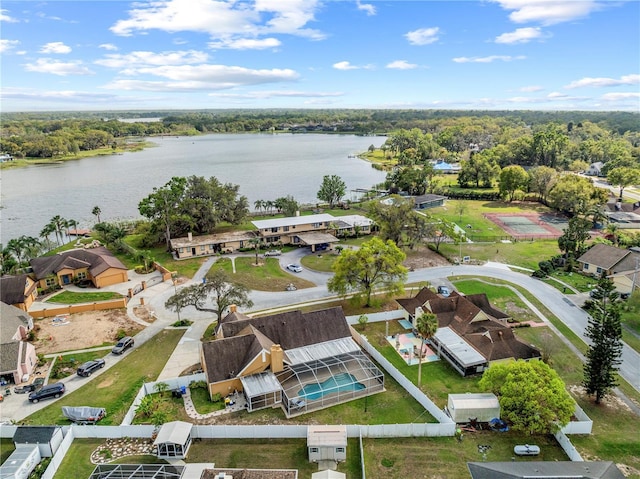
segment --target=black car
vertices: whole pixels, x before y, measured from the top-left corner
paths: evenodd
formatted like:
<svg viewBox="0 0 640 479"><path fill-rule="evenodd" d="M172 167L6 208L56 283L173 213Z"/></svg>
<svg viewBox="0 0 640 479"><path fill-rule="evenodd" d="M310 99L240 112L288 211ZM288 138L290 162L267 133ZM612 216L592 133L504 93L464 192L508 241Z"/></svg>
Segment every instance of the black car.
<svg viewBox="0 0 640 479"><path fill-rule="evenodd" d="M105 365L105 359L97 359L95 360L89 361L82 364L77 370L77 374L80 376L87 377L91 375L95 371L104 367Z"/></svg>
<svg viewBox="0 0 640 479"><path fill-rule="evenodd" d="M113 355L114 354L122 354L128 349L134 346L134 339L128 336L121 339L120 339L116 345L112 350Z"/></svg>
<svg viewBox="0 0 640 479"><path fill-rule="evenodd" d="M61 396L66 391L65 387L63 383L56 383L44 386L40 390L33 392L29 394L29 402L36 403L43 399L53 398L57 398Z"/></svg>

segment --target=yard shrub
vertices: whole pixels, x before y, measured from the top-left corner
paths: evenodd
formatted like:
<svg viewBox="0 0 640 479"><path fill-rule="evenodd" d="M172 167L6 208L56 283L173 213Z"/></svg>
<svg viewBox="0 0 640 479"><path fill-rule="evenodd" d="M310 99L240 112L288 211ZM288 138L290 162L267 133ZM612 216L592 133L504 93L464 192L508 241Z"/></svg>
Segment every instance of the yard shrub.
<svg viewBox="0 0 640 479"><path fill-rule="evenodd" d="M206 389L207 387L207 382L203 380L201 381L191 381L189 385L189 388L192 389Z"/></svg>
<svg viewBox="0 0 640 479"><path fill-rule="evenodd" d="M542 271L547 275L549 274L555 269L553 264L551 261L543 260L545 261L540 261L538 264L540 270Z"/></svg>

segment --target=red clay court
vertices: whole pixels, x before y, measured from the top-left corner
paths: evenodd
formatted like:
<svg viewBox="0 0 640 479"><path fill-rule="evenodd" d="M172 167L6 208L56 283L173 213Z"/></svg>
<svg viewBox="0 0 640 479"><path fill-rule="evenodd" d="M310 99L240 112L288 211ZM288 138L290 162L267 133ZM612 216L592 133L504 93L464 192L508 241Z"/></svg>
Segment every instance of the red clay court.
<svg viewBox="0 0 640 479"><path fill-rule="evenodd" d="M548 213L485 213L483 216L491 221L501 228L509 235L517 239L534 238L538 239L553 238L557 238L563 234L563 229L567 227L568 221L565 216Z"/></svg>

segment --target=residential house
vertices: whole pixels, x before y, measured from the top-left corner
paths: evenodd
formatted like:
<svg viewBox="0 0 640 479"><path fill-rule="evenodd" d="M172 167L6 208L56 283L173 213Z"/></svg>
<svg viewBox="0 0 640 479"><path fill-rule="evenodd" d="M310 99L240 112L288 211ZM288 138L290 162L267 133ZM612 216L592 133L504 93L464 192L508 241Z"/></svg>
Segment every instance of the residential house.
<svg viewBox="0 0 640 479"><path fill-rule="evenodd" d="M586 175L593 176L599 176L597 177L603 176L602 170L605 163L601 162L595 162L590 164L588 169L585 172Z"/></svg>
<svg viewBox="0 0 640 479"><path fill-rule="evenodd" d="M128 274L126 266L104 247L100 246L92 249L74 249L51 256L45 256L33 259L30 262L35 277L41 288L46 289L57 286L63 286L73 284L78 281L89 280L97 288L103 287L128 281Z"/></svg>
<svg viewBox="0 0 640 479"><path fill-rule="evenodd" d="M7 275L0 277L0 301L13 306L27 312L37 297L37 283L30 277L26 274L13 276Z"/></svg>
<svg viewBox="0 0 640 479"><path fill-rule="evenodd" d="M420 209L425 209L432 208L444 205L444 201L446 200L446 196L431 194L427 194L423 195L414 197L415 208Z"/></svg>
<svg viewBox="0 0 640 479"><path fill-rule="evenodd" d="M618 201L611 201L606 203L605 208L605 213L609 221L615 224L619 228L627 228L640 229L640 201L633 203L625 203Z"/></svg>
<svg viewBox="0 0 640 479"><path fill-rule="evenodd" d="M492 363L514 359L538 359L542 356L537 349L518 340L513 333L512 329L507 325L508 315L492 306L484 293L465 296L453 291L446 299L427 288L423 288L412 298L405 298L396 300L408 314L408 318L415 327L416 318L425 312L432 312L438 318L438 331L430 340L436 353L464 376L483 372Z"/></svg>
<svg viewBox="0 0 640 479"><path fill-rule="evenodd" d="M201 256L208 256L220 253L230 253L237 250L252 246L251 241L257 237L256 233L251 231L232 231L226 233L196 236L195 237L189 232L187 237L174 238L170 240L170 245L175 257L179 259L191 258Z"/></svg>
<svg viewBox="0 0 640 479"><path fill-rule="evenodd" d="M27 341L29 332L33 329L33 320L29 314L18 308L0 301L0 379L6 383L20 384L24 377L28 378L33 372L37 365L38 360L34 346Z"/></svg>
<svg viewBox="0 0 640 479"><path fill-rule="evenodd" d="M344 234L370 234L373 222L369 219L360 215L352 215L335 217L327 213L252 221L253 225L257 228L259 236L266 245L285 245L290 244L302 246L310 246L313 253L318 248L322 250L338 240L335 235Z"/></svg>
<svg viewBox="0 0 640 479"><path fill-rule="evenodd" d="M435 172L439 174L455 174L460 172L461 168L459 164L451 164L441 159L432 162Z"/></svg>
<svg viewBox="0 0 640 479"><path fill-rule="evenodd" d="M201 362L207 379L210 396L217 394L224 396L234 393L243 394L249 411L280 405L288 417L294 416L379 392L384 390L384 375L363 352L351 336L351 330L340 307L305 313L294 311L253 318L237 312L234 308L219 324L216 333L216 340L202 343Z"/></svg>
<svg viewBox="0 0 640 479"><path fill-rule="evenodd" d="M581 269L584 274L590 274L598 278L605 275L613 281L617 291L621 293L630 293L634 289L640 287L640 252L636 248L624 249L601 243L593 245L590 249L576 260L581 264Z"/></svg>
<svg viewBox="0 0 640 479"><path fill-rule="evenodd" d="M569 478L592 479L624 479L624 475L612 461L514 461L510 462L471 462L467 464L472 479L548 479Z"/></svg>

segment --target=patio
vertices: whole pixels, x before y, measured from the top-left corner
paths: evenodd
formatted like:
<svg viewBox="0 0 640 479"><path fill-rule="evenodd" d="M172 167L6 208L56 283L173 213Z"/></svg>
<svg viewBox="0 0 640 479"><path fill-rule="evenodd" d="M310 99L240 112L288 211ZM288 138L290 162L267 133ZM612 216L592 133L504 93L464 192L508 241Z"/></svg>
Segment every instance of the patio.
<svg viewBox="0 0 640 479"><path fill-rule="evenodd" d="M385 337L387 341L394 347L396 351L408 365L418 365L419 361L419 353L422 343L421 339L412 332L408 332ZM422 348L422 363L437 361L440 359L426 343Z"/></svg>

